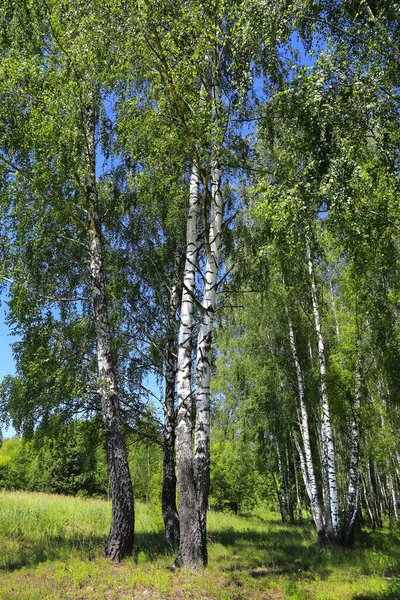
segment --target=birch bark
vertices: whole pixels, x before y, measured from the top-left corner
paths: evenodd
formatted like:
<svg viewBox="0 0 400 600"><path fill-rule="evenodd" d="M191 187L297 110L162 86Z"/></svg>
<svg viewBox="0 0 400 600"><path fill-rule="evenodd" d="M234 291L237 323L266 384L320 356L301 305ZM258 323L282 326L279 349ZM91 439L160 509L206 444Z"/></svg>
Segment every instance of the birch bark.
<svg viewBox="0 0 400 600"><path fill-rule="evenodd" d="M166 547L175 548L179 545L179 520L176 502L175 444L176 411L175 406L176 362L177 343L176 336L177 331L176 322L176 317L178 294L178 283L180 258L178 250L175 257L168 308L166 353L165 360L166 369L165 380L164 419L163 444L163 473L162 496L162 510L165 532L164 536Z"/></svg>
<svg viewBox="0 0 400 600"><path fill-rule="evenodd" d="M386 470L387 474L386 477L387 493L384 485L381 485L383 491L382 495L384 498L389 511L390 522L392 526L393 516L398 527L400 523L398 508L398 496L397 491L392 473L393 459L387 458L386 461ZM383 439L387 439L387 433L386 416L388 413L388 399L389 395L387 391L384 394L384 388L386 387L379 376L378 383L379 396L383 409L381 416L381 426Z"/></svg>
<svg viewBox="0 0 400 600"><path fill-rule="evenodd" d="M276 447L278 466L280 485L278 494L282 523L285 524L288 512L288 506L286 492L286 486L281 456L278 443L276 443Z"/></svg>
<svg viewBox="0 0 400 600"><path fill-rule="evenodd" d="M89 103L84 114L84 126L85 130L87 175L85 185L85 195L88 209L89 225L88 229L89 243L89 262L91 285L91 294L96 341L99 384L99 388L105 437L106 453L112 500L112 518L110 531L104 549L105 555L115 561L120 561L124 556L132 554L134 534L134 505L133 492L124 437L121 425L116 373L111 348L111 337L106 292L102 243L101 222L99 217L95 166L96 162L95 136L96 122L95 111Z"/></svg>
<svg viewBox="0 0 400 600"><path fill-rule="evenodd" d="M328 497L331 527L327 528L327 535L335 541L339 540L340 534L339 507L337 493L337 487L335 465L335 456L330 414L326 385L326 367L324 342L321 325L314 272L313 262L309 245L307 248L307 256L310 281L312 302L317 342L320 379L321 417L321 434L323 450L323 468L326 472L326 477L328 485Z"/></svg>
<svg viewBox="0 0 400 600"><path fill-rule="evenodd" d="M286 465L286 476L287 500L287 504L290 523L294 524L295 520L294 515L294 509L292 495L292 482L290 465L289 454L287 445L285 445Z"/></svg>
<svg viewBox="0 0 400 600"><path fill-rule="evenodd" d="M300 491L298 472L299 468L297 461L296 461L294 470L295 480L296 498L297 504L297 508L299 523L303 523L303 518L302 505Z"/></svg>
<svg viewBox="0 0 400 600"><path fill-rule="evenodd" d="M359 416L361 404L361 369L359 353L357 343L356 370L356 384L353 410L353 414L350 445L350 458L349 481L347 500L346 522L344 538L345 545L349 545L353 543L359 504L360 482L360 446L359 423Z"/></svg>
<svg viewBox="0 0 400 600"><path fill-rule="evenodd" d="M101 243L100 223L95 203L92 203L90 211L89 249L90 257L91 291L96 338L99 386L106 445L106 452L110 483L112 504L112 519L110 532L105 545L105 555L115 561L120 561L124 556L132 554L134 531L134 507L133 492L124 438L121 426L116 378L111 349L111 339L105 287L103 257ZM87 188L91 197L92 192Z"/></svg>
<svg viewBox="0 0 400 600"><path fill-rule="evenodd" d="M301 447L296 430L294 433L294 441L299 457L301 470L304 484L309 501L311 496L310 491L310 487L307 468L303 450ZM298 412L298 418L300 423L300 416Z"/></svg>
<svg viewBox="0 0 400 600"><path fill-rule="evenodd" d="M302 438L304 450L304 456L307 469L308 490L310 499L311 512L317 531L319 537L324 537L325 533L325 529L322 514L316 481L313 462L308 423L308 413L306 404L303 377L297 350L292 322L287 311L288 316L289 332L289 336L292 355L295 366L297 379L300 408L300 430Z"/></svg>
<svg viewBox="0 0 400 600"><path fill-rule="evenodd" d="M212 340L212 331L216 297L221 249L221 236L223 209L223 202L221 190L221 170L218 144L216 141L212 153L211 176L210 223L204 232L207 258L206 263L204 288L202 306L202 315L197 344L196 385L196 415L194 449L194 473L197 491L197 495L202 541L202 549L203 565L207 564L206 522L210 477L210 451L209 447L210 433L210 364ZM220 98L220 86L217 63L214 56L212 67L212 77L211 94L213 127L217 128Z"/></svg>
<svg viewBox="0 0 400 600"><path fill-rule="evenodd" d="M196 568L203 564L202 539L197 503L197 495L194 478L192 442L192 390L191 373L194 301L198 246L197 223L199 212L199 181L198 166L193 162L190 184L189 206L186 235L186 245L179 332L177 368L177 387L178 403L176 437L176 454L178 483L180 530L180 538L179 551L174 563L174 567L185 565Z"/></svg>

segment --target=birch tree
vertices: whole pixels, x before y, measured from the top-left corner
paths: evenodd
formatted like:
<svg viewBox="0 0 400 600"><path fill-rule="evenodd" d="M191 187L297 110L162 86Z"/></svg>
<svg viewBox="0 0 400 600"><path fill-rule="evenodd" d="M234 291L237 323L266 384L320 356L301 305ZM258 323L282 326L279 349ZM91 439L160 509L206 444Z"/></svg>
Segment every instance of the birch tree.
<svg viewBox="0 0 400 600"><path fill-rule="evenodd" d="M81 14L78 6L64 12L56 5L41 4L29 8L4 6L8 26L18 34L7 46L7 59L2 62L2 93L4 127L0 160L7 174L7 187L3 199L4 215L15 214L16 220L7 220L5 226L13 243L19 244L20 251L8 255L6 277L11 283L10 293L22 312L21 299L26 302L27 295L46 300L62 312L63 301L72 304L83 302L80 310L91 314L96 346L97 368L97 391L101 406L112 496L112 522L104 553L114 561L132 552L134 519L132 488L120 415L118 384L114 361L106 286L106 274L101 199L98 176L98 147L101 135L100 123L106 116L100 70L108 66L111 56L104 48L90 23L90 13ZM36 252L33 240L45 240L55 248L60 237L80 247L80 263L70 279L66 272L57 273L56 256L51 256L49 263L42 263L43 274L38 266L34 272L28 271L23 246L31 246L31 263L41 259L43 252ZM69 288L69 299L60 294L60 284ZM32 217L30 222L23 218L24 211ZM51 295L44 293L47 287L53 288ZM80 290L89 297L80 300ZM104 15L96 13L98 24ZM26 212L26 192L30 198ZM16 123L17 115L24 117Z"/></svg>

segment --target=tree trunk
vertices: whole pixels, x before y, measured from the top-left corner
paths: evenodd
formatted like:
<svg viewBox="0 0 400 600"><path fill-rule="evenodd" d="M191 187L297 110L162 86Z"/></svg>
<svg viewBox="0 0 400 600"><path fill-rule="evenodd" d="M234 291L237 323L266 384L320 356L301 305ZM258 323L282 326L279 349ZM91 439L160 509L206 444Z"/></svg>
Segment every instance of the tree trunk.
<svg viewBox="0 0 400 600"><path fill-rule="evenodd" d="M382 529L383 523L383 516L381 503L379 500L376 485L374 485L374 480L372 472L371 464L371 460L369 458L367 462L366 477L366 484L365 488L366 494L368 500L368 504L373 515L373 523L372 525L374 529Z"/></svg>
<svg viewBox="0 0 400 600"><path fill-rule="evenodd" d="M286 491L286 486L283 468L278 442L276 442L277 459L278 463L279 478L280 482L279 491L278 495L281 515L282 523L285 524L286 522L288 511L288 505Z"/></svg>
<svg viewBox="0 0 400 600"><path fill-rule="evenodd" d="M132 553L134 534L134 505L133 492L125 443L120 420L120 413L116 377L111 348L111 335L107 303L101 235L101 224L99 215L95 169L96 161L96 154L94 137L95 131L95 112L89 104L86 110L84 123L86 139L87 176L85 185L86 199L88 206L89 228L89 261L91 284L91 293L96 341L99 384L105 439L106 453L112 501L112 520L109 535L106 541L104 552L106 556L115 561L120 561L123 557Z"/></svg>
<svg viewBox="0 0 400 600"><path fill-rule="evenodd" d="M204 228L205 244L207 257L202 307L202 316L197 345L196 388L196 415L194 449L194 472L197 490L198 507L201 527L203 564L207 565L206 517L207 513L210 476L210 366L212 339L212 331L217 289L221 247L221 238L223 203L221 189L221 168L219 160L219 147L213 147L211 170L211 189L210 226ZM215 61L213 67L213 76L211 92L213 126L217 123L220 98L220 84Z"/></svg>
<svg viewBox="0 0 400 600"><path fill-rule="evenodd" d="M304 453L300 445L298 438L297 432L294 430L294 442L299 456L300 464L300 468L302 473L303 481L308 499L311 506L310 493L310 487L308 475ZM299 412L298 417L299 419Z"/></svg>
<svg viewBox="0 0 400 600"><path fill-rule="evenodd" d="M292 488L291 473L289 457L288 448L285 444L286 464L286 478L288 510L289 517L291 525L295 523L294 513L294 509L292 495Z"/></svg>
<svg viewBox="0 0 400 600"><path fill-rule="evenodd" d="M92 202L90 218L90 260L91 286L94 320L96 336L99 385L106 445L106 452L111 491L112 507L112 521L109 535L105 544L104 555L115 561L119 561L125 556L131 554L133 549L134 527L134 505L132 485L125 443L120 421L119 406L115 373L111 349L111 338L106 299L100 225L95 205Z"/></svg>
<svg viewBox="0 0 400 600"><path fill-rule="evenodd" d="M306 466L307 466L307 476L309 487L308 491L310 500L311 513L317 530L318 536L322 539L325 535L325 530L316 481L313 462L309 432L308 421L308 414L306 405L303 379L301 367L296 346L292 322L288 315L290 344L297 377L300 406L300 429L303 443Z"/></svg>
<svg viewBox="0 0 400 600"><path fill-rule="evenodd" d="M397 528L400 525L400 519L398 509L398 495L393 474L396 475L396 466L395 462L396 458L396 453L391 457L386 456L386 481L387 493L384 486L382 486L383 490L382 496L386 499L386 503L389 511L389 516L390 526L393 527L393 519L395 520ZM387 389L385 395L384 390L384 383L379 376L378 378L378 386L379 398L382 404L383 411L381 415L381 422L382 436L385 441L387 438L387 431L386 416L388 413L388 401L390 397ZM395 437L392 424L390 427L391 434Z"/></svg>
<svg viewBox="0 0 400 600"><path fill-rule="evenodd" d="M300 491L298 472L299 468L297 461L296 461L294 466L295 484L296 493L297 507L297 511L299 523L302 524L303 522L303 518L302 505Z"/></svg>
<svg viewBox="0 0 400 600"><path fill-rule="evenodd" d="M175 357L177 348L176 337L177 330L176 323L176 316L178 289L179 262L179 255L177 251L169 299L169 305L167 322L166 361L164 415L163 450L163 473L162 496L162 510L165 532L165 545L170 548L177 548L179 544L179 519L176 504L175 445L175 427L176 423L175 400L176 366L176 361Z"/></svg>
<svg viewBox="0 0 400 600"><path fill-rule="evenodd" d="M344 540L345 544L349 545L353 543L355 529L359 506L360 470L360 445L359 422L359 415L361 403L361 373L360 360L357 342L356 371L356 384L353 413L350 447L350 459L349 482L347 502L346 521Z"/></svg>
<svg viewBox="0 0 400 600"><path fill-rule="evenodd" d="M192 443L192 395L191 374L194 298L198 248L197 221L199 210L199 179L197 166L194 162L192 169L190 188L189 210L187 223L185 260L180 318L177 369L177 387L178 403L176 437L176 454L178 482L180 529L180 541L178 555L174 563L175 568L185 565L193 568L197 568L203 565L202 538L200 521L198 511L196 487L194 477Z"/></svg>
<svg viewBox="0 0 400 600"><path fill-rule="evenodd" d="M334 447L326 385L326 369L324 343L320 319L313 265L310 248L307 246L307 255L311 289L311 294L317 340L318 355L320 378L321 416L321 434L323 450L323 464L322 466L326 473L326 477L328 485L328 496L331 527L327 528L327 535L334 541L339 541L340 535L339 507L337 493Z"/></svg>
<svg viewBox="0 0 400 600"><path fill-rule="evenodd" d="M372 529L378 529L374 510L372 500L370 495L367 491L367 486L365 480L363 479L362 491L363 491L365 506L367 510L370 520Z"/></svg>

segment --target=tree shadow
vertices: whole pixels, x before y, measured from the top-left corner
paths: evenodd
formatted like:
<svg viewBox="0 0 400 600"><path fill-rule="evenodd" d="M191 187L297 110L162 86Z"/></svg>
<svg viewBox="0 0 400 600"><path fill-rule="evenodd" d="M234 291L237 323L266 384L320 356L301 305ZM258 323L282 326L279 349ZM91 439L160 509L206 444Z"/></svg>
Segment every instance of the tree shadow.
<svg viewBox="0 0 400 600"><path fill-rule="evenodd" d="M135 533L135 538L133 555L133 559L137 562L140 553L144 553L147 560L154 561L163 556L169 555L174 556L174 551L165 546L164 537L164 532L161 530L157 532L143 532Z"/></svg>
<svg viewBox="0 0 400 600"><path fill-rule="evenodd" d="M400 596L400 585L395 588L389 590L385 592L378 592L375 594L358 594L353 596L353 600L399 600Z"/></svg>
<svg viewBox="0 0 400 600"><path fill-rule="evenodd" d="M400 571L400 548L398 535L388 532L366 532L361 534L354 548L318 545L316 538L308 526L284 526L280 525L264 532L252 527L242 532L230 527L210 532L209 537L210 543L233 548L234 557L216 556L212 559L225 573L245 572L255 579L261 578L285 576L295 581L318 578L325 581L335 568L354 575L373 575L376 570L371 568L371 552L390 553L390 561L379 568L380 576L395 577ZM66 536L58 535L40 539L23 538L19 540L20 546L14 551L12 560L0 566L0 572L13 571L26 566L33 566L44 562L62 560L74 554L86 562L102 555L105 540L105 536L86 535L81 532ZM165 547L163 530L150 532L139 532L135 534L134 550L132 559L136 562L152 562L164 557L170 557L172 563L175 557L175 551ZM396 589L370 596L356 595L353 600L395 600L400 598L400 589L398 585Z"/></svg>
<svg viewBox="0 0 400 600"><path fill-rule="evenodd" d="M27 566L35 566L40 563L61 560L75 552L77 556L83 560L89 561L102 555L104 547L106 536L83 535L77 532L76 536L50 536L40 539L19 538L20 546L14 553L13 559L0 566L0 572L11 572ZM171 555L171 564L175 553L169 548L165 548L163 531L146 533L136 533L132 559L138 563L141 553L145 555L146 561L155 561L162 556Z"/></svg>
<svg viewBox="0 0 400 600"><path fill-rule="evenodd" d="M103 548L105 540L104 536L83 536L77 533L75 536L50 536L41 540L25 538L20 539L20 546L14 553L13 559L0 566L0 572L8 572L16 570L26 566L34 566L47 561L54 561L62 559L74 551L81 557L86 560L91 560L99 554L99 549Z"/></svg>
<svg viewBox="0 0 400 600"><path fill-rule="evenodd" d="M212 533L210 541L228 547L235 547L237 551L234 563L230 562L223 570L230 572L250 570L252 577L256 578L274 575L285 575L298 579L326 579L333 570L342 569L344 573L357 575L372 576L376 574L376 569L371 566L371 552L385 551L390 553L390 564L382 564L378 569L380 576L390 577L400 572L400 555L399 536L389 532L364 532L354 547L350 548L334 545L320 545L310 533L308 526L281 526L280 529L263 532L252 529L237 531L231 528ZM400 599L399 587L394 596L388 595L387 599ZM226 557L216 557L219 563L226 561Z"/></svg>

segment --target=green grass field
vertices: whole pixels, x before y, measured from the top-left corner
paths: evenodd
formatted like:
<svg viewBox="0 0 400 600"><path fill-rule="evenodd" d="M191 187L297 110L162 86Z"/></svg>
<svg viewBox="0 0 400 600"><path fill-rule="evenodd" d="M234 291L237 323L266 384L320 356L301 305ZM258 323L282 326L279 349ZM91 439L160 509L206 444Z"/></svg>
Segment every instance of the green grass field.
<svg viewBox="0 0 400 600"><path fill-rule="evenodd" d="M110 504L106 501L14 492L0 494L0 599L83 599L122 599L209 600L280 599L335 600L400 599L400 535L389 532L363 532L355 548L350 550L334 547L317 547L312 526L282 526L277 515L260 510L247 517L212 512L209 516L209 568L196 574L183 570L173 572L167 569L174 559L163 551L161 511L156 507L137 504L135 555L117 565L102 558L102 546L109 527Z"/></svg>

